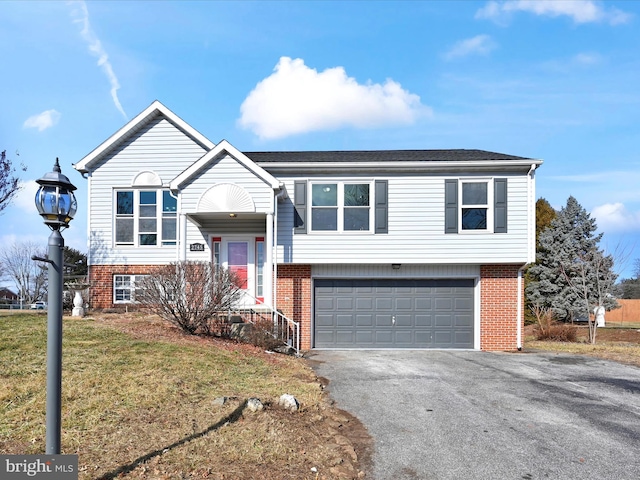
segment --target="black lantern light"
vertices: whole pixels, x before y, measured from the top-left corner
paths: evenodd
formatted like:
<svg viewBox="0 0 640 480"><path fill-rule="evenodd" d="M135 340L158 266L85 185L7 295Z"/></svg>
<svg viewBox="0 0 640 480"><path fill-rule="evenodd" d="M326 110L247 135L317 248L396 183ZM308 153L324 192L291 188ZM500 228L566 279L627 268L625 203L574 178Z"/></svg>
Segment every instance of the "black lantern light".
<svg viewBox="0 0 640 480"><path fill-rule="evenodd" d="M69 222L74 216L77 210L77 203L73 191L77 189L61 171L58 158L56 160L53 171L46 174L41 178L36 181L40 186L35 197L36 208L46 224L53 230L57 230L68 227Z"/></svg>

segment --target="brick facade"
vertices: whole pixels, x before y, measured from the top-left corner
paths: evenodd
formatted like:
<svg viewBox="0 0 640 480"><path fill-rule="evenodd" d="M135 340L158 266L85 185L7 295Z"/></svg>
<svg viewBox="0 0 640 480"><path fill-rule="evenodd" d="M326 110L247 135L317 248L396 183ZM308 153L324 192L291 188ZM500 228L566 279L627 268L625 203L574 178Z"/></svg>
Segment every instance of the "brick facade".
<svg viewBox="0 0 640 480"><path fill-rule="evenodd" d="M91 308L98 309L108 309L116 307L125 307L121 304L114 304L113 279L113 275L141 275L148 274L151 269L158 265L94 265L89 267L89 280L91 285L89 303ZM128 308L132 308L131 303Z"/></svg>
<svg viewBox="0 0 640 480"><path fill-rule="evenodd" d="M480 269L480 295L481 299L480 312L480 349L487 351L512 351L517 349L517 300L519 294L522 302L524 302L524 287L518 293L518 265L482 265ZM524 315L522 309L519 321L522 329L524 326Z"/></svg>
<svg viewBox="0 0 640 480"><path fill-rule="evenodd" d="M300 346L301 350L309 350L311 347L311 306L312 300L311 269L311 265L303 265L284 264L278 265L277 276L277 299L276 306L284 315L293 320L300 323Z"/></svg>
<svg viewBox="0 0 640 480"><path fill-rule="evenodd" d="M518 265L483 265L480 269L480 349L487 351L512 351L517 349L517 327ZM312 292L311 265L306 265L278 264L277 285L277 306L287 317L300 323L301 350L311 349L312 317ZM117 307L113 302L113 274L130 275L144 275L154 266L148 265L102 265L90 267L89 274L92 287L90 291L90 303L92 308L101 309ZM521 311L520 321L522 329L524 325L524 315ZM524 303L524 290L523 285L519 295Z"/></svg>

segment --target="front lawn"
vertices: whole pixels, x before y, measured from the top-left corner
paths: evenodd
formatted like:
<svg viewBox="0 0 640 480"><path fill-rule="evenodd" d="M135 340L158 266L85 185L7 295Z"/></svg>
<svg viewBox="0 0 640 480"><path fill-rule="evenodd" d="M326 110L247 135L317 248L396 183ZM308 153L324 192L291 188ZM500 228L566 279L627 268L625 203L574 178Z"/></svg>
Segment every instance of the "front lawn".
<svg viewBox="0 0 640 480"><path fill-rule="evenodd" d="M212 339L185 336L169 325L152 317L112 315L94 319L65 318L63 340L62 453L79 455L80 478L162 478L277 479L356 478L360 469L366 467L369 446L359 422L330 405L317 378L303 360L265 352L255 347ZM46 322L46 314L0 314L0 454L42 454L45 446ZM286 412L277 406L278 397L285 393L293 394L299 401L302 409L296 413ZM268 407L261 413L252 414L243 406L249 397L258 397ZM225 406L214 405L217 397L230 397ZM334 441L336 436L350 439L348 446Z"/></svg>

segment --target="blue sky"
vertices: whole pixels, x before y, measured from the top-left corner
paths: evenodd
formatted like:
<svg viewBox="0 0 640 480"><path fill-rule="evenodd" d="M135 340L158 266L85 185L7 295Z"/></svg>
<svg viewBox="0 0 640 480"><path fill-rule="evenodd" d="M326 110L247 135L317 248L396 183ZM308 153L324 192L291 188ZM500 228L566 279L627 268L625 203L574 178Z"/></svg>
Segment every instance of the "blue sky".
<svg viewBox="0 0 640 480"><path fill-rule="evenodd" d="M537 194L559 209L572 194L596 220L605 237L601 245L619 256L618 272L629 278L640 249L640 2L571 0L463 1L314 1L179 1L0 2L0 41L2 114L0 118L0 146L16 164L25 163L23 192L1 217L4 224L0 244L29 241L46 243L49 233L34 208L35 180L51 169L57 156L64 172L78 188L79 212L64 236L67 245L86 252L86 181L71 167L156 99L214 142L225 139L241 150L425 149L476 148L545 160L537 175Z"/></svg>

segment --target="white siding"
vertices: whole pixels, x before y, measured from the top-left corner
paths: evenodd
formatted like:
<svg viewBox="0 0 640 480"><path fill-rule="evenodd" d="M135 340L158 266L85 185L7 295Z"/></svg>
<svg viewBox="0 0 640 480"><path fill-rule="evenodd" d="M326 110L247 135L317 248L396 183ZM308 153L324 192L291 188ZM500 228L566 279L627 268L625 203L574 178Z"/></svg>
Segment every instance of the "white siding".
<svg viewBox="0 0 640 480"><path fill-rule="evenodd" d="M410 265L402 264L399 269L393 269L391 264L383 265L370 264L368 265L345 265L335 264L331 265L312 265L312 277L317 278L412 278L477 278L480 274L480 269L478 265Z"/></svg>
<svg viewBox="0 0 640 480"><path fill-rule="evenodd" d="M165 187L175 177L204 154L206 150L163 117L152 121L112 152L96 167L91 176L90 209L89 213L90 257L91 264L142 264L167 263L177 259L177 250L176 246L133 247L113 248L113 189L130 187L135 176L142 171L153 171L161 178Z"/></svg>
<svg viewBox="0 0 640 480"><path fill-rule="evenodd" d="M528 207L527 176L523 174L515 175L481 175L477 178L493 179L493 177L508 178L508 233L501 234L485 233L444 234L444 179L458 177L453 175L416 175L409 176L386 176L367 180L388 180L388 234L359 233L319 233L293 234L293 206L290 200L279 205L277 251L279 262L290 263L329 264L341 263L350 264L389 264L393 263L410 264L473 264L496 263L523 263L527 262L528 242ZM299 178L286 179L287 190L292 197L294 180L303 180ZM334 177L330 180L348 180Z"/></svg>
<svg viewBox="0 0 640 480"><path fill-rule="evenodd" d="M228 154L210 165L199 174L193 178L191 182L183 186L181 197L183 211L187 213L195 212L200 198L208 189L217 184L224 183L231 183L240 186L246 190L252 198L257 212L269 213L273 211L273 189L245 167Z"/></svg>

